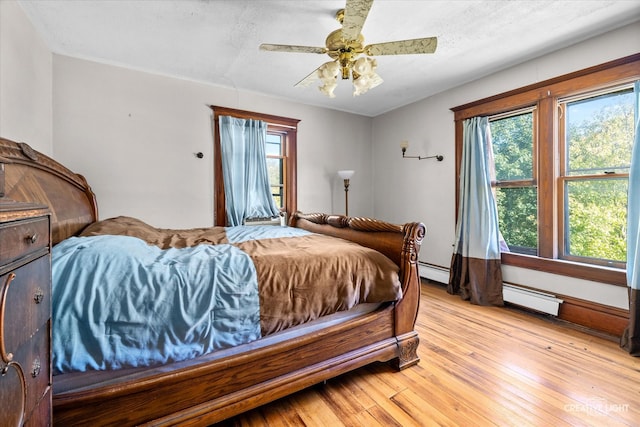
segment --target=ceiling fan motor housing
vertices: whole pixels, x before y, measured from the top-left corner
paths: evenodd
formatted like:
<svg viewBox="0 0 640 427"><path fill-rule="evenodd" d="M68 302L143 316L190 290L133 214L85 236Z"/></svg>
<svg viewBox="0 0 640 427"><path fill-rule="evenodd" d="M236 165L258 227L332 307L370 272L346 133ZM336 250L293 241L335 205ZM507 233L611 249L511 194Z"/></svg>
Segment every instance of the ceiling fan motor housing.
<svg viewBox="0 0 640 427"><path fill-rule="evenodd" d="M328 50L327 54L333 59L339 61L342 69L342 79L350 79L349 72L352 64L355 60L357 55L363 53L364 38L360 33L355 40L348 41L343 38L342 29L338 29L329 34L326 40L326 47Z"/></svg>

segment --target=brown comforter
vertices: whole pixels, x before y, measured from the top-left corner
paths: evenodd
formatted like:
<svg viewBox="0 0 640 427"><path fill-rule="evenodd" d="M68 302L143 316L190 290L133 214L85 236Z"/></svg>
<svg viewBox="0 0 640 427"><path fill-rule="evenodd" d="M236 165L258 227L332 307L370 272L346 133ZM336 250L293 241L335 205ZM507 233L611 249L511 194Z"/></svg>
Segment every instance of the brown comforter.
<svg viewBox="0 0 640 427"><path fill-rule="evenodd" d="M397 301L402 295L397 266L381 253L346 240L317 234L310 234L305 236L254 240L234 244L252 257L257 272L260 303L261 331L263 336L336 312L349 309L359 303ZM199 244L229 244L224 227L199 228L184 230L155 228L139 220L128 217L117 217L92 224L82 232L82 236L107 234L134 236L165 249L171 247L182 248Z"/></svg>

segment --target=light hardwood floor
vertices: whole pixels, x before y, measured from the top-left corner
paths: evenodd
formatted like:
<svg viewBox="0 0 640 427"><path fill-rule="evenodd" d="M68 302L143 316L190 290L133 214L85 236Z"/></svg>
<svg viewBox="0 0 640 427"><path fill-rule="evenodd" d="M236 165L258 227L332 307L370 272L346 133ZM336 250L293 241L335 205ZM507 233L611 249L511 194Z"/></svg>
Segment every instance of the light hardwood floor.
<svg viewBox="0 0 640 427"><path fill-rule="evenodd" d="M535 315L518 309L474 306L446 293L445 287L423 282L420 311L416 327L420 337L419 355L422 361L416 366L397 372L385 364L374 364L302 391L226 421L221 426L475 426L640 426L640 359L629 356L613 340L591 334L543 316Z"/></svg>

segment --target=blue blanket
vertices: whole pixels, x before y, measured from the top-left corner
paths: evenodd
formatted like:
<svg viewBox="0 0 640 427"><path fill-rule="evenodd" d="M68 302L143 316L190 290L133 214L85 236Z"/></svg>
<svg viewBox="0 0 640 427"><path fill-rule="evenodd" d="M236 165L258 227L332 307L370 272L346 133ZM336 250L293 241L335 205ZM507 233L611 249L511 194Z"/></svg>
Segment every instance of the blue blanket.
<svg viewBox="0 0 640 427"><path fill-rule="evenodd" d="M260 311L255 267L247 254L230 244L202 245L181 249L160 249L134 237L105 235L90 237L70 238L55 246L52 252L53 292L53 374L72 371L101 370L143 366L189 359L209 352L249 342L260 338Z"/></svg>
<svg viewBox="0 0 640 427"><path fill-rule="evenodd" d="M229 242L233 244L241 243L251 240L256 240L277 238L305 236L312 234L311 232L301 229L293 227L283 226L257 225L259 226L241 226L225 227L225 233Z"/></svg>

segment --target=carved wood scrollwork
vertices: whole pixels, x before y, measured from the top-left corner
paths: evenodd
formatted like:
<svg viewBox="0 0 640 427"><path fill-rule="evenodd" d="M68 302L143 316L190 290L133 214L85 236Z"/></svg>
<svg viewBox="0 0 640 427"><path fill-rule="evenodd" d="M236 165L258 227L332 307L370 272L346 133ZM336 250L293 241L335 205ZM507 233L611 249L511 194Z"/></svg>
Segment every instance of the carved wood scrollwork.
<svg viewBox="0 0 640 427"><path fill-rule="evenodd" d="M403 232L405 236L410 236L404 240L403 254L409 254L410 259L408 260L412 263L417 262L418 258L419 251L423 240L426 233L426 227L421 223L408 223L404 225Z"/></svg>
<svg viewBox="0 0 640 427"><path fill-rule="evenodd" d="M349 220L348 218L344 216L334 215L326 215L322 218L325 220L325 223L333 226L339 228L345 228L349 227Z"/></svg>
<svg viewBox="0 0 640 427"><path fill-rule="evenodd" d="M321 213L313 213L305 214L297 211L294 215L298 218L304 219L310 222L321 225L327 224L339 228L348 228L359 231L367 231L394 232L399 233L403 232L403 227L401 226L378 220L370 218L360 217L349 217L341 215L329 215Z"/></svg>
<svg viewBox="0 0 640 427"><path fill-rule="evenodd" d="M395 368L400 370L418 363L420 359L417 354L417 350L419 345L419 337L414 332L408 337L398 337L399 356L397 360L394 361Z"/></svg>
<svg viewBox="0 0 640 427"><path fill-rule="evenodd" d="M26 143L22 142L19 142L18 145L25 156L34 162L38 160L38 156L35 150L30 146Z"/></svg>

